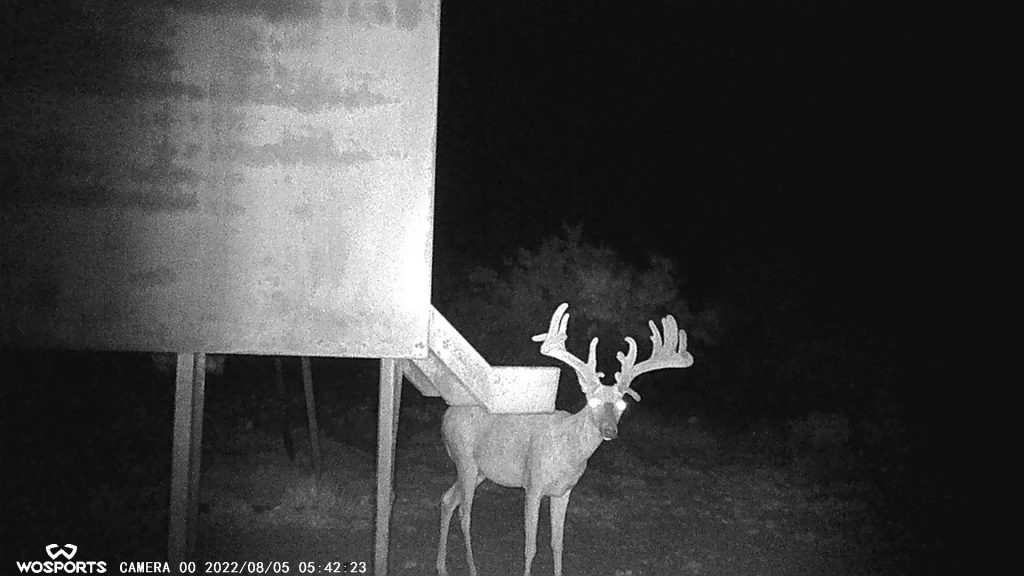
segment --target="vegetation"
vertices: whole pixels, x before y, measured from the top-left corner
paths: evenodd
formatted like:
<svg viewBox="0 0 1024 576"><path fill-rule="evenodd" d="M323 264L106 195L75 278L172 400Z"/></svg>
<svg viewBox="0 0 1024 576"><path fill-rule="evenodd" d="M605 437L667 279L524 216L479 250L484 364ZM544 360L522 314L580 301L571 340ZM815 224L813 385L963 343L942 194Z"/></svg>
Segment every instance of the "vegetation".
<svg viewBox="0 0 1024 576"><path fill-rule="evenodd" d="M585 241L581 228L568 228L563 235L550 237L534 250L524 249L500 271L478 266L457 277L466 281L437 290L438 307L493 364L534 364L541 360L529 336L544 330L551 312L560 302L569 302L572 318L568 346L583 355L591 337L601 336L598 365L608 375L616 370L615 352L626 348L621 338L632 335L641 344L641 356L649 350L647 321L671 313L688 332L690 348L698 362L684 373L653 374L638 384L643 395L665 410L701 413L734 423L787 421L817 412L835 412L856 420L871 415L885 404L884 389L891 377L884 364L836 330L828 318L819 317L806 300L808 290L800 285L785 263L754 264L733 273L722 294L703 302L699 308L691 307L684 296L684 278L670 259L652 254L639 263L606 246ZM565 380L563 388L573 388L572 381Z"/></svg>

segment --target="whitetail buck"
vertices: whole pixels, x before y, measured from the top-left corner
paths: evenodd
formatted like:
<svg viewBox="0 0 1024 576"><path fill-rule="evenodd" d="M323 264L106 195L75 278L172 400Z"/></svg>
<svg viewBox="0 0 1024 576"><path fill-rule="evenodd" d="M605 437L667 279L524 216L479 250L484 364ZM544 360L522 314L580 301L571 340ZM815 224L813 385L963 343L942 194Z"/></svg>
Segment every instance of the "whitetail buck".
<svg viewBox="0 0 1024 576"><path fill-rule="evenodd" d="M586 469L587 461L602 441L616 438L618 421L626 406L623 396L628 394L638 401L640 397L630 386L634 378L644 373L665 368L684 368L692 365L693 359L687 348L686 332L679 329L671 314L662 320L664 339L653 322L649 322L652 333L653 351L649 359L636 365L637 346L632 338L625 338L630 348L627 354L617 353L622 371L615 373L615 384L607 387L601 383L602 373L597 371L596 352L598 337L590 342L588 362L584 363L565 349L568 304L562 303L551 317L548 333L532 337L534 341L542 342L541 353L559 360L574 368L588 405L575 415L562 411L531 414L492 414L480 406L452 406L445 412L442 425L443 438L449 455L456 465L458 479L442 498L440 536L437 564L438 575L446 576L447 537L454 509L459 509L470 576L476 576L470 534L472 506L475 488L486 478L506 487L523 487L525 491L525 575L529 576L536 549L536 534L541 498L550 496L551 543L555 576L561 576L564 520L571 492Z"/></svg>

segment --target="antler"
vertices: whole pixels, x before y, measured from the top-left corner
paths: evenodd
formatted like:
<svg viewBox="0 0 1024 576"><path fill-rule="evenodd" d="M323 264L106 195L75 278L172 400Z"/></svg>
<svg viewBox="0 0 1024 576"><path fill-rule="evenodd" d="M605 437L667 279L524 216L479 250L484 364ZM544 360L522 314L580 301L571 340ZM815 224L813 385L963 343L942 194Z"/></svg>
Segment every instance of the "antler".
<svg viewBox="0 0 1024 576"><path fill-rule="evenodd" d="M635 364L637 353L637 343L630 337L625 337L629 349L627 354L617 352L617 358L623 368L615 374L616 386L626 393L630 394L635 400L639 401L639 394L629 387L633 379L644 373L667 368L685 368L693 365L693 357L687 350L687 338L685 330L679 329L675 319L671 314L662 318L662 325L664 336L664 341L653 320L648 322L652 333L651 339L653 347L651 357L639 364Z"/></svg>
<svg viewBox="0 0 1024 576"><path fill-rule="evenodd" d="M531 339L536 342L543 342L540 348L541 354L560 360L574 369L577 375L580 386L585 393L600 385L603 373L597 371L596 350L598 338L594 337L590 343L588 361L585 363L574 355L568 352L565 346L567 327L569 316L566 312L569 303L562 303L555 311L551 319L547 333L535 335Z"/></svg>

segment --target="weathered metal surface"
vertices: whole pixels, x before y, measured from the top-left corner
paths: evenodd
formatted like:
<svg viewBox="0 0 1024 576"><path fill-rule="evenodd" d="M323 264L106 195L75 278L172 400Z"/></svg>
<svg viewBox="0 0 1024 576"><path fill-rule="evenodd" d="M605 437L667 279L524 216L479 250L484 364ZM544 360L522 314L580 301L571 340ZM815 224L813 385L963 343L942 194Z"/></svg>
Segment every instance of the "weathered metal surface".
<svg viewBox="0 0 1024 576"><path fill-rule="evenodd" d="M437 386L433 382L426 372L414 363L406 361L401 366L403 376L407 378L422 395L428 397L441 397L442 395Z"/></svg>
<svg viewBox="0 0 1024 576"><path fill-rule="evenodd" d="M85 1L59 10L44 3L25 3L4 45L14 46L0 91L0 159L5 164L0 201L0 345L163 351L191 351L372 357L425 356L429 313L434 149L439 41L439 0L237 1L144 0L106 3Z"/></svg>
<svg viewBox="0 0 1024 576"><path fill-rule="evenodd" d="M465 382L443 363L436 353L430 352L426 358L414 359L407 363L403 373L423 395L430 397L440 396L450 405L474 405L483 404L483 400L473 394L482 392L481 387L470 382Z"/></svg>
<svg viewBox="0 0 1024 576"><path fill-rule="evenodd" d="M435 308L431 306L429 330L429 347L431 355L435 355L440 363L454 374L454 376L464 383L471 383L475 390L484 392L475 394L478 398L484 398L491 385L492 377L489 364L479 353L445 317Z"/></svg>
<svg viewBox="0 0 1024 576"><path fill-rule="evenodd" d="M429 351L427 357L412 360L403 367L404 374L425 396L442 396L449 405L481 405L495 413L520 413L547 412L554 409L560 370L555 367L492 367L436 309L431 308Z"/></svg>
<svg viewBox="0 0 1024 576"><path fill-rule="evenodd" d="M493 413L520 413L549 412L554 410L560 372L559 368L551 367L493 366L492 370L496 381L487 403L489 411Z"/></svg>

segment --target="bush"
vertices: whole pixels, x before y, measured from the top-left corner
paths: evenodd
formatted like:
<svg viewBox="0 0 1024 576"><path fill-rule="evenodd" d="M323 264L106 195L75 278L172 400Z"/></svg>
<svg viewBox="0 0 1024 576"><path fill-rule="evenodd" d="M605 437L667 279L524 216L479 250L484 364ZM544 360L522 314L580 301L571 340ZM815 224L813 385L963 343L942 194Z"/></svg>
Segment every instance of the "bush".
<svg viewBox="0 0 1024 576"><path fill-rule="evenodd" d="M671 259L653 255L640 264L632 263L610 248L585 242L581 227L566 229L564 236L547 238L536 250L520 250L516 261L500 272L486 268L475 268L468 275L469 282L457 291L449 291L450 300L437 303L456 328L493 364L528 365L551 365L551 360L541 356L532 336L546 331L552 313L561 302L569 302L570 324L566 347L576 355L585 358L590 339L599 335L598 368L606 374L607 383L620 368L614 357L617 351L626 351L624 336L631 336L638 341L640 359L650 353L648 322L672 313L697 345L715 332L713 314L693 315L680 293L681 279ZM684 388L675 384L685 375L672 371L643 377L639 382L644 400L659 403ZM559 405L565 407L576 407L581 398L575 376L566 369L560 386ZM655 385L660 380L663 384L672 379L673 385Z"/></svg>

